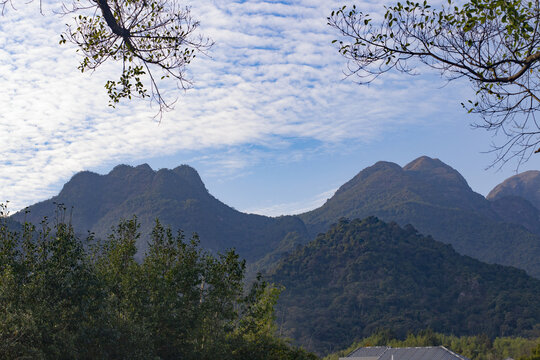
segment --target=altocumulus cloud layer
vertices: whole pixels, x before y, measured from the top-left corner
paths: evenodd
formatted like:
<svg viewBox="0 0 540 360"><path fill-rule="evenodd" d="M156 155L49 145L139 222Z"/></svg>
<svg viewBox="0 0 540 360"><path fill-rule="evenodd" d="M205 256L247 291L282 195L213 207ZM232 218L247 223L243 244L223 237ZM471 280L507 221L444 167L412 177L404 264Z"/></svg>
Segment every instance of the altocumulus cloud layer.
<svg viewBox="0 0 540 360"><path fill-rule="evenodd" d="M16 10L9 10L0 20L0 139L2 150L0 161L0 200L11 200L11 209L17 209L50 196L58 191L58 186L78 171L123 159L138 159L175 154L184 150L215 153L217 148L226 151L257 145L262 159L267 158L274 148L286 148L294 138L308 139L324 145L350 140L366 141L389 129L410 123L432 114L444 99L430 99L430 105L423 101L432 87L419 78L396 79L390 76L371 87L361 87L343 78L344 63L331 43L335 36L325 21L331 10L342 5L342 1L326 0L267 1L199 0L192 4L192 14L201 21L201 31L216 42L208 56L199 56L189 69L195 87L179 95L175 110L167 114L159 125L152 117L156 110L143 101L133 101L110 109L103 86L107 78L116 78L119 74L117 65L107 66L92 74L81 74L77 69L79 58L72 46L58 46L59 36L69 18L50 14L56 2L44 2L45 14L40 16L37 2L26 4L21 1ZM371 13L381 9L381 2L364 2L362 6ZM230 167L231 160L222 163Z"/></svg>

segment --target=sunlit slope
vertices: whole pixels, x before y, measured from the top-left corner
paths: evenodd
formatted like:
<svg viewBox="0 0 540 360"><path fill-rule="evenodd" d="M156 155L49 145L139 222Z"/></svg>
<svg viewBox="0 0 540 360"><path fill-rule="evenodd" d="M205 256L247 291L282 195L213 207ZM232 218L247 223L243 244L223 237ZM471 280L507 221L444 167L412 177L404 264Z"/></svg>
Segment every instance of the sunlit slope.
<svg viewBox="0 0 540 360"><path fill-rule="evenodd" d="M518 223L511 223L508 216L501 216L501 209L470 188L464 178L455 170L437 159L420 157L404 167L388 162L379 162L365 169L344 185L320 208L300 215L313 236L320 232L325 232L328 227L342 217L353 219L362 218L373 215L387 221L394 221L401 225L411 224L422 233L432 235L438 240L452 245L459 253L471 256L487 262L514 266L524 269L533 276L540 277L540 237Z"/></svg>

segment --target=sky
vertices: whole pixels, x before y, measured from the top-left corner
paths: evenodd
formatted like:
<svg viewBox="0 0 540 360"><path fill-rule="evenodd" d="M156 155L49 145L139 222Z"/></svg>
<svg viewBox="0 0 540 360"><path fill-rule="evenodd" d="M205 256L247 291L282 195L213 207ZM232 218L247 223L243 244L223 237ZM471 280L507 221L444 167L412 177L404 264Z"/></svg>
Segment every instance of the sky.
<svg viewBox="0 0 540 360"><path fill-rule="evenodd" d="M485 195L498 183L518 172L539 168L539 158L533 158L516 170L516 163L508 163L502 169L490 167L495 157L490 151L494 135L470 127L481 119L462 110L460 103L475 96L466 80L447 83L438 73L422 68L416 77L390 72L368 86L357 84L354 78L345 76L346 63L332 43L337 36L325 21L331 11L347 3L339 0L262 1L258 0L206 0L188 1L193 17L200 20L200 32L216 43L207 53L199 55L189 67L188 74L193 80L193 88L181 92L170 84L163 87L167 95L178 98L174 108L159 121L154 117L157 108L146 101L137 99L109 108L104 83L119 76L120 64L107 64L92 73L81 73L77 68L81 57L72 44L59 45L60 35L71 18L55 14L59 2L44 0L42 15L37 1L14 0L15 9L8 9L0 19L0 203L9 200L9 208L14 211L56 195L75 173L84 170L105 174L118 164L138 165L147 162L154 170L188 164L197 170L211 194L237 210L273 216L303 212L321 205L343 184L363 169L381 160L394 162L402 166L422 155L440 159L460 172L475 191ZM358 7L371 14L381 13L387 1L355 1Z"/></svg>

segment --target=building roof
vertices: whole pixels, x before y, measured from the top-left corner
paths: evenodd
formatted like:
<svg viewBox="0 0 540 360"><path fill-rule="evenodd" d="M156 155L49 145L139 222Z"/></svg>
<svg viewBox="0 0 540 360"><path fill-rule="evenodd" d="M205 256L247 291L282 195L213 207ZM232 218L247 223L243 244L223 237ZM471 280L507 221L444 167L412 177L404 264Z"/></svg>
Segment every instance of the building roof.
<svg viewBox="0 0 540 360"><path fill-rule="evenodd" d="M395 348L385 346L381 347L365 347L357 349L344 358L339 358L345 360L470 360L467 358L457 354L449 350L442 346L434 347L417 347Z"/></svg>

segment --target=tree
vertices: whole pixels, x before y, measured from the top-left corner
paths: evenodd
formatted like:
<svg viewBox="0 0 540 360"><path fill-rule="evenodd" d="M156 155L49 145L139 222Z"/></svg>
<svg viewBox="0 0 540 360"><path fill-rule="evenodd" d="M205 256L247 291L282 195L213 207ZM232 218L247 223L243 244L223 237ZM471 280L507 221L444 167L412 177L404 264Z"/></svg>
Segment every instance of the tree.
<svg viewBox="0 0 540 360"><path fill-rule="evenodd" d="M519 358L519 360L540 360L540 343L538 343L536 347L531 350L531 355L529 356L524 356Z"/></svg>
<svg viewBox="0 0 540 360"><path fill-rule="evenodd" d="M534 152L540 152L540 125L537 121L536 113L540 108L540 78L538 72L540 64L540 2L520 0L472 0L459 7L450 0L438 10L432 7L426 2L408 1L387 7L383 18L379 21L355 7L349 8L343 7L331 13L327 23L339 32L342 40L335 40L339 45L339 51L348 61L349 75L356 75L362 83L369 83L384 73L391 71L413 74L416 67L421 63L438 70L449 81L460 78L469 79L478 97L461 104L470 112L480 114L482 119L476 126L505 135L503 143L495 144L493 150L497 156L495 163L503 164L516 157L518 165L529 159Z"/></svg>
<svg viewBox="0 0 540 360"><path fill-rule="evenodd" d="M77 45L79 50L84 56L78 68L83 72L95 70L106 62L116 62L121 64L121 74L118 80L108 80L105 85L110 100L109 104L114 107L123 98L131 99L132 97L147 98L158 105L160 117L164 111L172 109L175 100L167 100L161 88L162 80L171 79L179 89L185 90L191 86L191 81L186 75L186 67L195 57L197 52L204 52L213 44L210 40L197 34L199 22L193 19L189 8L183 7L175 0L72 0L69 4L63 3L63 14L74 14L74 25L67 25L67 30L61 36L60 43L72 42ZM13 8L13 0L0 0L0 5L3 14L9 4Z"/></svg>
<svg viewBox="0 0 540 360"><path fill-rule="evenodd" d="M182 232L174 233L157 222L153 230L148 251L142 262L135 261L136 242L140 235L136 218L120 222L106 241L96 241L92 236L82 241L67 222L59 220L51 230L45 220L39 228L26 223L20 233L10 230L5 206L0 203L0 358L73 359L226 359L313 360L317 357L291 345L275 335L273 312L279 289L259 279L248 289L244 289L245 262L233 251L215 255L201 249L196 235L187 240Z"/></svg>
<svg viewBox="0 0 540 360"><path fill-rule="evenodd" d="M38 231L34 225L25 224L20 234L9 230L3 218L0 220L0 358L54 358L59 359L82 358L74 355L84 351L86 358L99 358L99 349L105 345L112 346L105 315L101 310L106 298L97 280L96 275L86 257L82 242L75 237L72 227L65 223L57 223L52 230L44 222Z"/></svg>

